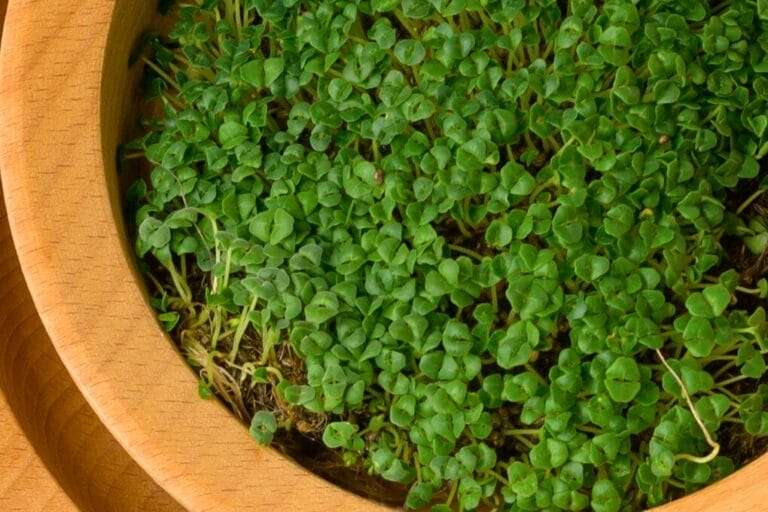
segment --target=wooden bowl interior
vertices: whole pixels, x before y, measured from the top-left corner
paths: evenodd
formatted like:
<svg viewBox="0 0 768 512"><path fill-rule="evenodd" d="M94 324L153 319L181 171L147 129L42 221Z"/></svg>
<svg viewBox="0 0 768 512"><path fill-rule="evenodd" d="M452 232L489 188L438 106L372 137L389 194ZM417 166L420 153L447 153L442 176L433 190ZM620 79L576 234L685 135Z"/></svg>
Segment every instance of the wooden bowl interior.
<svg viewBox="0 0 768 512"><path fill-rule="evenodd" d="M216 402L199 399L194 377L157 324L149 307L124 228L115 160L117 148L135 114L131 102L136 85L136 70L129 67L129 56L153 16L154 3L143 0L51 0L47 2L12 2L5 36L9 41L0 55L0 75L5 77L0 88L0 156L10 221L25 276L41 318L70 374L104 424L147 473L184 507L191 510L322 511L337 509L359 512L390 509L337 488L274 451L257 447L241 424ZM764 456L736 474L700 492L669 505L669 510L766 510L768 487L757 482L768 470L768 457Z"/></svg>
<svg viewBox="0 0 768 512"><path fill-rule="evenodd" d="M194 376L157 324L146 299L123 226L115 161L118 142L122 141L127 120L133 118L131 103L137 71L128 67L131 53L154 13L154 3L143 0L102 1L60 0L42 3L11 2L0 60L0 125L2 150L0 159L11 226L22 267L41 318L71 376L97 414L134 460L182 506L191 510L283 510L326 511L329 505L359 511L388 509L335 487L273 450L257 447L242 424L216 402L199 399Z"/></svg>
<svg viewBox="0 0 768 512"><path fill-rule="evenodd" d="M183 509L163 491L128 455L101 423L84 399L61 362L43 327L24 281L10 234L3 202L0 196L0 344L0 451L4 456L0 462L0 510L50 511L79 510L89 512L111 510L151 512L179 512Z"/></svg>

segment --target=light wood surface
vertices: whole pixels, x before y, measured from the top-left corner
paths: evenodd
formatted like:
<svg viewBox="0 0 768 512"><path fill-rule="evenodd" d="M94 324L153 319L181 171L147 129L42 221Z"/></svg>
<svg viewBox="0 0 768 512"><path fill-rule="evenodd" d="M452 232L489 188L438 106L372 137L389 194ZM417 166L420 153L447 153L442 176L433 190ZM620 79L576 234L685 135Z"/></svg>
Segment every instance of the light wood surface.
<svg viewBox="0 0 768 512"><path fill-rule="evenodd" d="M175 512L183 510L128 455L105 428L77 389L46 334L25 284L11 238L3 203L0 198L0 511L53 512L76 510L99 512Z"/></svg>
<svg viewBox="0 0 768 512"><path fill-rule="evenodd" d="M91 0L10 0L0 62L0 145L0 164L12 231L29 288L41 317L65 365L90 404L129 454L168 492L189 510L222 512L230 510L299 511L372 511L384 508L335 487L272 450L258 448L242 425L216 402L199 399L194 376L156 324L127 251L116 198L115 153L130 89L128 55L155 2Z"/></svg>
<svg viewBox="0 0 768 512"><path fill-rule="evenodd" d="M0 186L0 512L67 512L72 511L111 512L176 512L184 510L160 488L127 454L100 422L72 381L45 332L25 284L10 233ZM0 0L0 46L2 46L2 31L6 0Z"/></svg>
<svg viewBox="0 0 768 512"><path fill-rule="evenodd" d="M142 511L173 512L182 510L125 452L104 427L85 401L61 362L44 330L25 285L10 233L0 189L0 511L22 511L29 512L81 510L86 511Z"/></svg>
<svg viewBox="0 0 768 512"><path fill-rule="evenodd" d="M5 14L7 7L7 0L0 0L0 42L2 39L3 25Z"/></svg>
<svg viewBox="0 0 768 512"><path fill-rule="evenodd" d="M0 388L0 510L5 510L10 512L54 510L65 512L78 510L45 466L18 423L5 398L3 390ZM15 262L15 254L5 219L4 207L0 191L0 284L0 305L9 273L21 274L18 265L7 264L12 258ZM2 44L3 21L7 4L6 0L0 0L0 44ZM0 332L7 332L1 327Z"/></svg>
<svg viewBox="0 0 768 512"><path fill-rule="evenodd" d="M64 512L77 511L77 507L65 493L37 455L16 420L3 396L0 393L0 510L11 512L40 512L51 510Z"/></svg>
<svg viewBox="0 0 768 512"><path fill-rule="evenodd" d="M198 399L194 378L153 319L124 237L115 176L115 148L121 137L132 85L126 59L153 2L142 0L11 0L5 36L9 42L0 54L0 156L11 224L25 275L40 315L69 371L91 405L129 454L171 495L191 511L371 511L387 509L336 488L273 451L256 447L241 424L216 403ZM746 512L768 509L768 488L758 477L768 474L768 458L763 457L741 472L667 509L678 510Z"/></svg>

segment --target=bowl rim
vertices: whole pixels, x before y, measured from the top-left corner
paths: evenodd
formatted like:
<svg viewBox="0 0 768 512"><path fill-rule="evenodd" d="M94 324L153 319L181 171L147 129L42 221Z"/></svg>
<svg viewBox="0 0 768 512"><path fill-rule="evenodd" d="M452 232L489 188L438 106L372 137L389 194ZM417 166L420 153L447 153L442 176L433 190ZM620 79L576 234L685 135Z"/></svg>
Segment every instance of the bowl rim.
<svg viewBox="0 0 768 512"><path fill-rule="evenodd" d="M200 400L194 378L157 323L139 281L124 231L116 186L115 152L120 136L121 93L126 93L128 53L134 38L148 18L152 3L139 0L51 0L47 2L10 1L0 59L0 166L12 232L26 280L47 331L73 379L103 423L147 473L183 506L191 510L280 510L325 511L334 508L366 512L394 510L338 488L270 448L257 447L240 422L217 402ZM768 454L763 455L727 478L655 510L723 510L725 501L730 512L757 510L768 502L768 486L752 485L768 472Z"/></svg>
<svg viewBox="0 0 768 512"><path fill-rule="evenodd" d="M55 0L40 2L10 1L0 59L0 140L0 164L11 228L24 275L44 325L70 374L97 415L134 460L181 505L190 510L296 510L320 512L336 507L357 511L383 511L391 509L348 492L317 476L271 448L258 447L242 424L217 401L199 399L195 378L152 315L124 235L117 193L115 156L128 74L130 49L155 4L141 0Z"/></svg>

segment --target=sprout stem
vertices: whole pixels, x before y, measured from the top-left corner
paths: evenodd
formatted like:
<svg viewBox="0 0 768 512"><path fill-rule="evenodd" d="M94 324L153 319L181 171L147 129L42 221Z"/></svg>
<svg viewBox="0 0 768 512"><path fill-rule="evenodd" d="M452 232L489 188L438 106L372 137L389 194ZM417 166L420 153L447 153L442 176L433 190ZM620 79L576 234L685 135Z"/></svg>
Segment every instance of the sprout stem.
<svg viewBox="0 0 768 512"><path fill-rule="evenodd" d="M722 366L713 376L716 379L736 364L736 358L734 357L731 361Z"/></svg>
<svg viewBox="0 0 768 512"><path fill-rule="evenodd" d="M672 369L659 349L655 349L656 353L664 366L668 370L680 387L683 396L695 420L702 432L707 443L712 449L706 456L701 457L685 453L675 455L675 460L684 459L700 464L705 464L713 460L718 454L720 450L720 446L711 436L708 430L701 419L693 403L684 383L678 374Z"/></svg>
<svg viewBox="0 0 768 512"><path fill-rule="evenodd" d="M221 307L217 307L214 309L213 324L211 338L211 345L212 351L216 349L221 330Z"/></svg>
<svg viewBox="0 0 768 512"><path fill-rule="evenodd" d="M764 187L759 189L748 197L737 209L736 212L737 215L742 213L747 207L764 193L768 189Z"/></svg>
<svg viewBox="0 0 768 512"><path fill-rule="evenodd" d="M489 470L488 473L495 478L504 485L508 485L508 480L499 473L494 470Z"/></svg>
<svg viewBox="0 0 768 512"><path fill-rule="evenodd" d="M243 14L240 8L240 0L235 0L234 16L237 28L238 37L241 37L241 35L243 24Z"/></svg>
<svg viewBox="0 0 768 512"><path fill-rule="evenodd" d="M734 355L716 355L714 356L706 357L701 360L703 364L708 364L712 362L719 361L732 361L738 358Z"/></svg>
<svg viewBox="0 0 768 512"><path fill-rule="evenodd" d="M155 287L158 293L165 295L167 295L166 291L164 287L152 273L148 272L146 274L150 280L151 280Z"/></svg>
<svg viewBox="0 0 768 512"><path fill-rule="evenodd" d="M272 374L276 376L277 377L279 381L283 381L284 377L281 371L271 366L267 366L263 368L265 368L267 372Z"/></svg>
<svg viewBox="0 0 768 512"><path fill-rule="evenodd" d="M528 439L524 436L516 434L512 434L512 436L523 444L529 449L532 449L535 445Z"/></svg>
<svg viewBox="0 0 768 512"><path fill-rule="evenodd" d="M145 57L141 57L143 61L164 80L170 85L174 87L177 91L181 91L180 85L163 70L157 65L153 62Z"/></svg>
<svg viewBox="0 0 768 512"><path fill-rule="evenodd" d="M395 16L402 27L406 29L406 31L410 34L412 38L418 40L420 39L418 31L414 28L399 9L396 9L394 12Z"/></svg>
<svg viewBox="0 0 768 512"><path fill-rule="evenodd" d="M178 293L180 298L186 306L191 305L192 298L192 294L186 282L180 276L172 260L168 264L164 265L170 274L173 283Z"/></svg>
<svg viewBox="0 0 768 512"><path fill-rule="evenodd" d="M718 390L728 396L731 400L734 407L738 407L742 400L740 399L738 395L735 394L729 390L725 388L720 388L720 390Z"/></svg>
<svg viewBox="0 0 768 512"><path fill-rule="evenodd" d="M458 480L454 480L452 483L446 503L449 507L450 506L453 500L457 490L458 484Z"/></svg>
<svg viewBox="0 0 768 512"><path fill-rule="evenodd" d="M468 231L466 227L460 219L455 219L457 226L464 237L468 238L472 238L472 234Z"/></svg>
<svg viewBox="0 0 768 512"><path fill-rule="evenodd" d="M681 489L685 489L685 485L683 484L682 483L670 478L666 482L674 487Z"/></svg>
<svg viewBox="0 0 768 512"><path fill-rule="evenodd" d="M238 352L240 343L249 323L248 320L248 314L255 308L258 298L254 297L249 306L243 308L233 340L233 344L229 356L229 361L234 362Z"/></svg>
<svg viewBox="0 0 768 512"><path fill-rule="evenodd" d="M736 286L736 291L747 294L756 295L758 295L762 292L758 289L748 288L740 286Z"/></svg>
<svg viewBox="0 0 768 512"><path fill-rule="evenodd" d="M483 261L484 257L480 254L470 249L465 248L454 244L448 244L449 249L454 250L452 251L458 252L476 259L479 261Z"/></svg>
<svg viewBox="0 0 768 512"><path fill-rule="evenodd" d="M740 381L750 377L743 375L739 375L734 377L733 377L717 383L716 386L717 387L721 388Z"/></svg>
<svg viewBox="0 0 768 512"><path fill-rule="evenodd" d="M509 429L504 431L505 435L525 435L538 436L540 432L540 429Z"/></svg>

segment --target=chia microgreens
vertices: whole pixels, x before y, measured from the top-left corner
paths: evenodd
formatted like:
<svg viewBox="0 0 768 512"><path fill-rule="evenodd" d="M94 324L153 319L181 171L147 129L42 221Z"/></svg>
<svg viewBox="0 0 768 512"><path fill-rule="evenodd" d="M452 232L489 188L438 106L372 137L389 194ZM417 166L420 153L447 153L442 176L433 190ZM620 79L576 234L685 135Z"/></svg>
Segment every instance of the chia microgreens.
<svg viewBox="0 0 768 512"><path fill-rule="evenodd" d="M284 430L297 430L336 451L342 463L407 486L406 507L447 510L638 510L693 491L728 474L750 456L727 452L724 436L768 436L768 387L765 383L768 322L759 301L768 295L767 281L747 276L727 250L743 245L761 261L768 253L768 227L759 204L768 183L759 181L760 161L768 152L768 3L747 1L503 0L199 0L177 6L174 29L149 43L147 88L159 109L146 120L146 134L128 146L153 164L149 180L135 182L126 199L135 206L136 249L154 283L160 320L201 373L201 395L219 394L250 426L256 442L271 443Z"/></svg>

